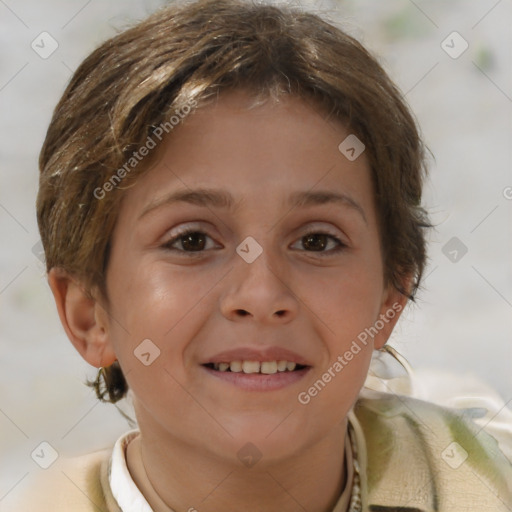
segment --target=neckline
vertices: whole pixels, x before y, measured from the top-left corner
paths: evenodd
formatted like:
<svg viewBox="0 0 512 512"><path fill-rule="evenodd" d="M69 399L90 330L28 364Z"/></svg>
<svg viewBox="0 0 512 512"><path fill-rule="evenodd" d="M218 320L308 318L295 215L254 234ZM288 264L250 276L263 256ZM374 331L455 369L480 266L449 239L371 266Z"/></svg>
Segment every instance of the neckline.
<svg viewBox="0 0 512 512"><path fill-rule="evenodd" d="M123 434L115 443L109 463L109 473L108 478L112 494L123 512L155 512L142 491L152 495L152 502L160 509L170 512L174 512L163 501L153 487L145 471L140 450L136 462L139 467L139 480L142 474L142 481L138 481L141 489L136 483L128 468L127 457L127 450L130 443L140 436L140 431L136 429ZM354 456L348 430L353 424L355 417L348 414L345 436L343 463L345 467L345 486L331 512L344 512L349 510L354 480ZM360 458L362 455L360 447L360 441L356 426L354 432Z"/></svg>

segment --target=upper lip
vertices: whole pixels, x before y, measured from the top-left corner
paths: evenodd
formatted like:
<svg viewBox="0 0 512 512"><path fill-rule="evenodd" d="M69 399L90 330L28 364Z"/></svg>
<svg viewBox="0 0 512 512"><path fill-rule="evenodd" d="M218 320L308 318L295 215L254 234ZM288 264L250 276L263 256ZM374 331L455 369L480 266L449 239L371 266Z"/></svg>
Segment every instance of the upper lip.
<svg viewBox="0 0 512 512"><path fill-rule="evenodd" d="M312 366L306 359L290 350L278 347L255 348L245 347L247 348L242 347L234 349L221 352L205 360L202 364L227 362L238 361L256 361L260 362L271 361L283 361L293 362L305 366Z"/></svg>

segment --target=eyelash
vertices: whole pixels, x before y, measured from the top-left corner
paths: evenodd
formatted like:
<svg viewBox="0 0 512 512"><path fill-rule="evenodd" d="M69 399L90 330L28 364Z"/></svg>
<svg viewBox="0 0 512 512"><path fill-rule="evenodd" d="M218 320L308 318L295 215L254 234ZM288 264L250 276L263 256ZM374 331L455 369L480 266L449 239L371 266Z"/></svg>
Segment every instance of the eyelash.
<svg viewBox="0 0 512 512"><path fill-rule="evenodd" d="M162 248L170 251L183 253L190 257L200 257L206 250L196 251L189 251L173 248L172 246L182 238L189 234L196 233L205 235L209 238L212 239L208 234L200 230L192 228L188 228L178 233L171 239L163 244ZM304 238L310 235L325 235L337 243L337 247L327 251L304 251L315 253L322 257L326 257L334 255L346 249L348 246L337 237L327 232L314 230L305 234L299 238Z"/></svg>

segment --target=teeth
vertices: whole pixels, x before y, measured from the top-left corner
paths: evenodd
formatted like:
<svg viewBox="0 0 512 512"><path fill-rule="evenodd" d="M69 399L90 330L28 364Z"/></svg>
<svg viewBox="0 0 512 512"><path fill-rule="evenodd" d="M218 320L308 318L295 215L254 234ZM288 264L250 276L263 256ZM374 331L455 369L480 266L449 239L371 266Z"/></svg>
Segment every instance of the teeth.
<svg viewBox="0 0 512 512"><path fill-rule="evenodd" d="M231 372L242 372L242 361L234 361L229 364L227 362L229 368L230 365L230 367Z"/></svg>
<svg viewBox="0 0 512 512"><path fill-rule="evenodd" d="M287 364L286 366L288 371L293 371L295 369L296 365L296 363L292 362L287 362Z"/></svg>
<svg viewBox="0 0 512 512"><path fill-rule="evenodd" d="M276 361L272 361L270 362L262 362L261 365L261 373L266 374L273 374L277 373L277 363Z"/></svg>
<svg viewBox="0 0 512 512"><path fill-rule="evenodd" d="M294 371L296 368L296 363L283 360L275 361L267 361L263 362L255 361L244 361L236 360L229 363L225 362L217 363L213 364L214 369L218 371L225 372L229 370L232 372L238 373L242 372L246 374L260 373L265 374L273 374L286 371Z"/></svg>
<svg viewBox="0 0 512 512"><path fill-rule="evenodd" d="M283 360L277 362L277 370L281 372L284 371L286 371L287 367L287 361Z"/></svg>
<svg viewBox="0 0 512 512"><path fill-rule="evenodd" d="M245 374L259 373L260 371L260 363L257 361L243 361L242 365L242 369Z"/></svg>

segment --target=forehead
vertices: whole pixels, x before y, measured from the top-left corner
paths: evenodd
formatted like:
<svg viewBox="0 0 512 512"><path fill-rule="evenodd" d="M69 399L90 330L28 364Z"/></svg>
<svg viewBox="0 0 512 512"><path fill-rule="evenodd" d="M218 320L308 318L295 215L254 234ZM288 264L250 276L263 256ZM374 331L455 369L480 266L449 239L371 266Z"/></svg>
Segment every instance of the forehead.
<svg viewBox="0 0 512 512"><path fill-rule="evenodd" d="M294 201L295 206L307 203L306 192L321 194L329 193L347 198L359 197L357 202L372 203L372 195L370 175L365 153L352 162L337 148L351 133L339 120L327 117L325 109L314 102L293 96L283 96L277 101L270 99L255 106L253 95L241 90L222 94L216 101L190 112L160 144L155 165L139 178L135 186L127 191L123 203L129 203L131 211L143 213L172 192L186 193L194 189L221 189L225 192L210 201L212 206L239 208L243 206L256 207L277 202L283 207Z"/></svg>

